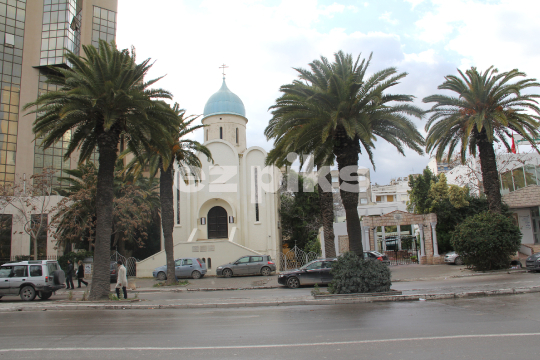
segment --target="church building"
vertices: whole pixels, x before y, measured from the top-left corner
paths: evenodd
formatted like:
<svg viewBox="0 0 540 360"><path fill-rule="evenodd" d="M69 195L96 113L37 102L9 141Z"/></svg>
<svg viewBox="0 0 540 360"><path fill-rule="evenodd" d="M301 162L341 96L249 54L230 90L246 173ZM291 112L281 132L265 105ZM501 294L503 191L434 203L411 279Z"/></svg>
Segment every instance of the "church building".
<svg viewBox="0 0 540 360"><path fill-rule="evenodd" d="M278 192L280 173L276 167L265 167L266 151L258 146L247 147L246 130L248 122L244 105L240 98L228 89L224 77L222 87L209 98L205 106L202 121L204 125L204 144L211 152L213 161L209 161L203 153L198 155L202 164L198 181L192 179L184 179L175 164L175 226L173 232L175 259L182 257L196 257L206 262L209 274L214 274L217 266L233 261L244 255L270 255L275 261L281 244L281 232L279 228L279 196ZM151 276L153 269L166 263L165 252L162 251L137 264L137 276Z"/></svg>

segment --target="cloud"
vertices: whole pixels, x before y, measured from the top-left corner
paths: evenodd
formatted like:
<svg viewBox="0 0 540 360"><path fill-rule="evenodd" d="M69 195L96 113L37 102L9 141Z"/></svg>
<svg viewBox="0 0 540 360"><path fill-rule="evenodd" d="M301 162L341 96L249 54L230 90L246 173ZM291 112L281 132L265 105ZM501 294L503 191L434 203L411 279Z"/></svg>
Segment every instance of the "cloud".
<svg viewBox="0 0 540 360"><path fill-rule="evenodd" d="M425 1L426 0L404 0L407 2L412 4L412 9L413 9L417 6Z"/></svg>
<svg viewBox="0 0 540 360"><path fill-rule="evenodd" d="M385 12L378 18L389 23L393 25L396 25L400 22L396 19L391 19L391 12Z"/></svg>

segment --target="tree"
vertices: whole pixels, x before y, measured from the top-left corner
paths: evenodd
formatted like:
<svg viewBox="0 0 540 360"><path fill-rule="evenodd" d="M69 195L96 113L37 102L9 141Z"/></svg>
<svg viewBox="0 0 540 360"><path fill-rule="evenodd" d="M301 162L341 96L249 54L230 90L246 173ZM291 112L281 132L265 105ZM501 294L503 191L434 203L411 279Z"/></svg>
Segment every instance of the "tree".
<svg viewBox="0 0 540 360"><path fill-rule="evenodd" d="M148 166L151 178L156 177L158 170L160 174L160 192L161 216L167 267L167 285L175 282L174 247L173 237L174 219L173 177L174 173L173 163L176 162L182 178L188 181L188 176L198 178L199 170L202 165L198 157L198 153L205 155L210 162L212 158L210 150L198 142L187 138L191 133L205 125L192 125L198 116L185 116L185 110L180 108L176 103L171 110L175 115L177 127L174 136L167 138L167 141L155 139L159 142L164 142L168 145L166 149L155 147L135 158L128 166L131 172L137 176L143 171L144 167Z"/></svg>
<svg viewBox="0 0 540 360"><path fill-rule="evenodd" d="M113 210L112 247L118 246L121 253L125 255L125 243L134 243L136 247L143 247L147 238L147 228L152 221L156 213L159 213L159 198L157 194L157 180L140 177L135 179L130 174L125 174L122 161L118 159L115 172ZM52 220L52 224L56 229L55 237L59 243L63 243L66 250L68 244L88 241L87 248L90 252L95 240L96 218L96 199L98 170L91 161L86 164L79 164L78 169L63 171L70 177L63 177L59 179L71 185L67 188L56 189L58 193L64 197L57 206L55 215Z"/></svg>
<svg viewBox="0 0 540 360"><path fill-rule="evenodd" d="M312 182L312 180L298 174L298 192L281 192L280 199L281 204L280 211L281 224L283 241L291 248L295 245L302 249L310 251L315 248L313 242L317 241L317 237L321 224L321 212L318 192L318 188L311 192L304 191L304 183ZM328 258L331 255L326 254Z"/></svg>
<svg viewBox="0 0 540 360"><path fill-rule="evenodd" d="M361 238L360 220L357 212L359 185L357 177L359 154L363 148L375 168L373 157L374 142L377 138L381 138L396 147L399 153L404 154L404 147L408 147L422 155L424 139L407 116L422 117L423 110L409 104L391 104L412 102L414 97L410 95L396 95L384 93L391 87L398 84L407 74L403 73L398 74L396 68L388 68L366 77L371 58L360 61L360 55L355 62L352 56L341 51L335 54L335 59L332 64L324 57L309 64L312 71L298 68L299 78L292 83L281 86L280 90L283 94L271 108L273 116L265 131L267 138L275 140L274 147L284 154L287 149L311 150L316 158L315 163L328 164L325 160L330 153L336 161L340 172L340 193L347 219L347 229L351 250L359 254L363 252Z"/></svg>
<svg viewBox="0 0 540 360"><path fill-rule="evenodd" d="M431 206L431 200L428 195L432 184L438 180L437 176L432 173L428 166L423 170L423 173L415 177L409 174L409 180L408 185L410 189L408 191L409 199L407 203L407 211L417 214L426 214L430 212Z"/></svg>
<svg viewBox="0 0 540 360"><path fill-rule="evenodd" d="M540 96L532 94L522 94L524 90L540 86L535 79L525 79L514 82L512 80L526 75L516 69L499 74L492 66L482 73L473 67L464 73L458 69L460 77L451 75L445 77L445 82L437 88L451 91L459 96L436 95L428 96L422 100L426 103L435 103L430 110L432 114L426 125L427 136L426 143L427 153L435 152L438 162L446 154L448 163L459 144L461 163L465 163L467 150L473 156L479 155L484 190L489 204L489 210L496 213L502 213L502 203L499 178L494 147L494 142L502 142L509 152L512 146L508 143L512 131L521 135L538 150L532 139L538 138L539 115L540 110L535 99Z"/></svg>
<svg viewBox="0 0 540 360"><path fill-rule="evenodd" d="M67 160L76 149L80 149L79 162L85 162L97 147L99 154L99 164L96 194L96 239L94 255L93 280L91 285L90 300L107 298L110 291L110 244L113 218L114 178L115 164L121 136L125 139L126 146L138 155L141 148L149 148L153 146L163 150L167 148L167 141L158 142L157 140L167 139L173 131L175 118L167 104L157 100L172 98L171 94L163 89L150 89L160 78L145 82L144 78L152 66L149 58L137 65L134 51L118 50L114 42L110 44L100 40L99 50L92 46L83 46L84 58L66 50L65 56L71 68L48 67L47 82L58 86L60 90L49 92L39 96L36 101L25 105L24 109L36 108L30 112L38 114L33 129L37 137L43 137L42 147L46 149L63 137L66 132L72 131L71 139L64 155Z"/></svg>
<svg viewBox="0 0 540 360"><path fill-rule="evenodd" d="M54 212L55 206L53 199L55 195L52 190L52 182L55 171L54 169L44 168L41 173L33 174L28 181L24 178L19 178L16 182L0 184L0 208L2 212L8 210L14 211L13 223L19 223L30 237L31 246L30 247L34 260L41 258L46 258L47 252L47 244L38 244L38 240L43 237L47 238L47 234L51 227L48 220L48 214Z"/></svg>

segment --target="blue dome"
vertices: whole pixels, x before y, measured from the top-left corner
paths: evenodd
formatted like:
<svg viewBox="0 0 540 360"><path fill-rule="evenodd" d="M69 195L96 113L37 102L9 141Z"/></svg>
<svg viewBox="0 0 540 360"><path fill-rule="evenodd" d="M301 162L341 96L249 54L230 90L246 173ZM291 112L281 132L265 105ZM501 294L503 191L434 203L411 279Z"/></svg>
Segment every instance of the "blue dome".
<svg viewBox="0 0 540 360"><path fill-rule="evenodd" d="M213 115L222 114L230 114L239 115L245 118L245 108L243 103L239 97L235 94L230 91L227 87L224 78L222 86L219 91L212 95L207 102L204 108L203 116L206 117Z"/></svg>

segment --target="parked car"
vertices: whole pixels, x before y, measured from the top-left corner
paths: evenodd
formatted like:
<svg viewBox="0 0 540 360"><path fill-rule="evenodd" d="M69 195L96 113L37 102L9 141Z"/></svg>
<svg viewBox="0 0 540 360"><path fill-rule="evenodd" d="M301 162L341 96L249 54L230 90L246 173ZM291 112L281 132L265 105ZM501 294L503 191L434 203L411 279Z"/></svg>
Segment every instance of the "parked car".
<svg viewBox="0 0 540 360"><path fill-rule="evenodd" d="M175 260L175 273L176 277L181 278L190 278L197 279L201 278L206 274L207 270L206 264L199 258L181 258ZM167 265L162 266L157 268L153 271L153 276L159 280L167 280Z"/></svg>
<svg viewBox="0 0 540 360"><path fill-rule="evenodd" d="M265 276L267 276L276 271L276 266L269 255L251 255L247 256L243 256L234 262L223 265L217 267L216 272L217 276L231 277L234 275L252 275L259 274Z"/></svg>
<svg viewBox="0 0 540 360"><path fill-rule="evenodd" d="M454 251L446 254L444 259L445 263L448 263L458 265L463 265L463 261L461 257Z"/></svg>
<svg viewBox="0 0 540 360"><path fill-rule="evenodd" d="M334 258L329 258L327 259L320 259L312 261L303 266L298 269L284 272L278 275L278 283L286 286L290 288L297 288L304 285L327 284L331 282L334 276L330 272L332 265L338 259Z"/></svg>
<svg viewBox="0 0 540 360"><path fill-rule="evenodd" d="M526 268L529 270L536 271L540 271L540 253L537 253L527 257L526 262Z"/></svg>
<svg viewBox="0 0 540 360"><path fill-rule="evenodd" d="M386 265L390 265L390 260L389 260L387 255L381 253L376 251L366 251L362 254L364 255L364 260L378 260L382 262Z"/></svg>
<svg viewBox="0 0 540 360"><path fill-rule="evenodd" d="M117 262L113 261L111 261L110 264L110 282L112 283L116 283L117 281Z"/></svg>
<svg viewBox="0 0 540 360"><path fill-rule="evenodd" d="M0 299L4 296L20 296L23 301L31 301L35 299L36 295L43 300L49 299L55 291L65 287L65 275L57 261L41 260L36 260L32 261L23 261L3 264L0 268Z"/></svg>

